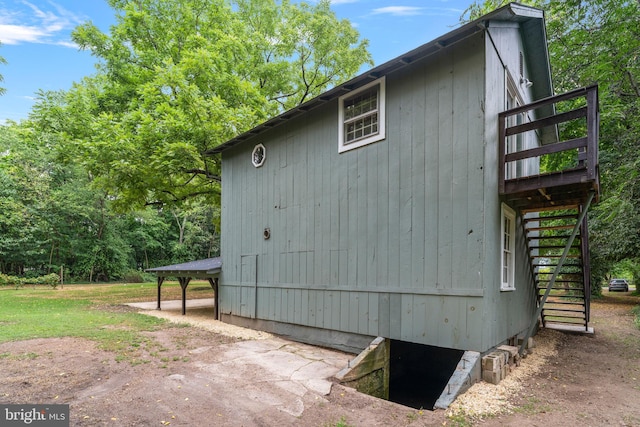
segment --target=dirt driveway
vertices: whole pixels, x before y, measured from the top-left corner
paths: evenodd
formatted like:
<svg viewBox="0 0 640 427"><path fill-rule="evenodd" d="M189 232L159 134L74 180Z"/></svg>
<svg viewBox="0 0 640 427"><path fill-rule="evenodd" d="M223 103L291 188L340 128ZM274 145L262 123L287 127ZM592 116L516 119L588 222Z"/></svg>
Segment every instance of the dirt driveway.
<svg viewBox="0 0 640 427"><path fill-rule="evenodd" d="M421 411L373 398L334 384L330 389L320 381L305 382L298 367L290 367L290 378L279 378L275 368L297 363L284 353L289 352L313 359L317 349L251 331L246 332L217 330L203 323L212 316L206 309L191 310L187 315L197 326L176 325L148 334L154 346L142 349L148 362L135 365L117 362L113 354L102 351L91 341L75 339L41 339L0 344L0 403L70 403L72 426L290 426L454 426L459 425L512 426L640 426L640 330L634 327L631 309L640 299L626 294L610 295L605 290L605 298L592 304L592 323L597 333L593 336L546 334L554 350L536 369L528 369L526 364L533 365L534 357L524 359L522 371L528 373L515 381L515 388L477 384L468 396L476 396L473 408L486 407L472 418L461 411L450 417L445 411ZM280 355L259 357L246 364L236 364L240 350L248 346L258 346L258 352L281 351ZM337 352L322 353L323 361L333 360L337 365L350 356ZM506 391L509 395L495 408L495 397ZM327 368L313 360L309 364L312 370ZM163 310L162 314L170 318L173 313ZM300 382L287 381L297 375Z"/></svg>

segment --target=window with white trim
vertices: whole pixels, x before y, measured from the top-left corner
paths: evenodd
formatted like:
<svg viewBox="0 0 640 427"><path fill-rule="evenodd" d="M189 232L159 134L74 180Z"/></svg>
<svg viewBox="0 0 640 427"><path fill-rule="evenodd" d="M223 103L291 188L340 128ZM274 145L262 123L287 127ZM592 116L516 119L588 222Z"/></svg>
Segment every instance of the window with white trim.
<svg viewBox="0 0 640 427"><path fill-rule="evenodd" d="M381 140L385 138L385 78L383 77L339 98L339 152L348 151Z"/></svg>
<svg viewBox="0 0 640 427"><path fill-rule="evenodd" d="M515 290L515 228L516 218L515 211L505 204L502 204L501 211L501 252L502 256L501 261L501 290L506 291Z"/></svg>

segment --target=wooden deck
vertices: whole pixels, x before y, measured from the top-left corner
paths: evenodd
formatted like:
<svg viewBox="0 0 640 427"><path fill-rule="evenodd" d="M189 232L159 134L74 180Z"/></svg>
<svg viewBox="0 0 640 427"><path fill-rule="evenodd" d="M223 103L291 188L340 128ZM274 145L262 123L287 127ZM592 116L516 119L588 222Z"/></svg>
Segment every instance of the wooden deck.
<svg viewBox="0 0 640 427"><path fill-rule="evenodd" d="M525 211L541 211L565 206L572 207L583 204L590 192L595 192L597 202L600 190L598 164L598 95L597 86L592 86L542 100L503 112L499 115L500 129L500 159L499 182L500 194L512 205ZM544 164L547 170L530 174L511 173L510 164L528 161L534 159L535 164ZM514 150L512 141L521 136L541 141L536 147ZM571 108L577 106L564 113L556 113L557 108ZM570 139L562 140L560 136L564 134L572 135ZM546 113L545 117L532 120L530 119ZM525 123L509 126L510 121ZM523 117L520 121L511 119L518 116ZM552 168L556 164L568 166Z"/></svg>

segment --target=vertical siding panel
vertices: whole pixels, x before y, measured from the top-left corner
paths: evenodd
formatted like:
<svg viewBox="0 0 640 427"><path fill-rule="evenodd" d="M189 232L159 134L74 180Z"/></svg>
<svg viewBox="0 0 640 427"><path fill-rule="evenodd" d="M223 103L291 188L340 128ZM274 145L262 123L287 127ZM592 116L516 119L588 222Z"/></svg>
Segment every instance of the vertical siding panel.
<svg viewBox="0 0 640 427"><path fill-rule="evenodd" d="M309 297L308 306L307 311L308 309L309 319L307 325L311 326L315 326L317 325L316 318L316 299L317 301L316 291L312 290L309 290L308 293Z"/></svg>
<svg viewBox="0 0 640 427"><path fill-rule="evenodd" d="M332 210L333 205L332 200L335 190L332 186L332 179L334 168L333 155L335 155L337 150L335 146L330 147L324 142L327 141L327 123L326 119L318 121L317 134L322 144L317 144L322 146L322 160L323 164L322 179L320 182L322 186L321 193L321 222L323 226L321 231L322 235L322 252L321 273L322 279L320 283L324 286L331 284L331 258L332 238L332 231L335 226L332 222L336 216Z"/></svg>
<svg viewBox="0 0 640 427"><path fill-rule="evenodd" d="M292 319L293 323L301 324L302 318L301 312L302 308L302 290L298 289L293 290L293 317Z"/></svg>
<svg viewBox="0 0 640 427"><path fill-rule="evenodd" d="M418 89L413 90L410 95L412 107L411 112L412 148L411 185L413 198L411 219L412 229L411 254L412 265L411 278L411 286L420 289L425 287L424 278L425 248L425 185L426 181L425 170L425 137L424 118L425 114L424 83L422 74L417 72L412 80Z"/></svg>
<svg viewBox="0 0 640 427"><path fill-rule="evenodd" d="M311 325L312 315L311 317L309 299L310 301L310 291L306 289L301 290L301 308L300 312L301 316L301 323L305 325Z"/></svg>
<svg viewBox="0 0 640 427"><path fill-rule="evenodd" d="M324 319L325 299L325 291L315 291L316 313L316 318L315 316L316 321L315 326L321 328L325 327Z"/></svg>
<svg viewBox="0 0 640 427"><path fill-rule="evenodd" d="M400 286L400 190L400 176L401 172L400 161L400 145L396 137L384 143L388 143L389 161L389 172L388 227L388 245L387 249L388 257L388 282L387 286L391 289L396 288ZM391 123L389 123L389 133L392 129Z"/></svg>
<svg viewBox="0 0 640 427"><path fill-rule="evenodd" d="M400 151L400 201L399 220L400 254L399 283L401 288L407 289L411 287L412 233L412 188L411 184L412 180L412 142L411 117L409 113L411 110L411 97L406 94L411 92L408 87L398 88L403 95L399 101L397 117L400 127L399 131ZM403 83L404 86L409 83Z"/></svg>
<svg viewBox="0 0 640 427"><path fill-rule="evenodd" d="M415 340L419 342L426 342L426 337L427 325L426 316L428 304L428 297L423 295L414 297L413 308L413 323L412 327L413 331L412 334Z"/></svg>
<svg viewBox="0 0 640 427"><path fill-rule="evenodd" d="M293 289L286 289L286 298L287 316L285 320L287 322L293 322L295 317L295 290Z"/></svg>
<svg viewBox="0 0 640 427"><path fill-rule="evenodd" d="M486 214L484 210L483 201L486 196L484 189L484 144L480 143L484 141L484 128L483 117L485 84L483 70L485 65L482 57L476 55L474 60L475 67L469 78L468 91L468 98L474 107L468 110L468 122L469 166L470 175L468 178L467 199L474 202L469 208L468 217L469 226L466 253L468 277L466 281L468 287L482 288L482 267L484 246L483 242L484 224ZM472 48L476 51L481 51L483 39L475 42ZM480 336L480 332L474 332L473 337Z"/></svg>
<svg viewBox="0 0 640 427"><path fill-rule="evenodd" d="M307 264L308 252L304 251L299 253L298 266L299 271L298 274L298 280L296 283L300 286L304 287L308 285L307 280Z"/></svg>
<svg viewBox="0 0 640 427"><path fill-rule="evenodd" d="M358 333L363 334L369 334L369 322L368 317L369 319L369 304L368 300L370 294L365 292L361 292L358 297Z"/></svg>
<svg viewBox="0 0 640 427"><path fill-rule="evenodd" d="M389 336L393 339L402 339L402 321L403 305L402 305L404 296L400 294L394 293L390 293L390 332Z"/></svg>
<svg viewBox="0 0 640 427"><path fill-rule="evenodd" d="M400 331L401 335L399 339L407 341L411 341L412 336L413 332L413 302L414 296L411 294L402 294L401 297L401 320Z"/></svg>
<svg viewBox="0 0 640 427"><path fill-rule="evenodd" d="M347 220L348 222L348 244L347 248L348 252L347 256L348 260L347 267L348 269L346 286L353 287L357 286L358 258L358 252L359 248L358 243L358 171L357 152L348 152L343 154L348 160L347 196L348 210Z"/></svg>
<svg viewBox="0 0 640 427"><path fill-rule="evenodd" d="M349 292L349 307L350 305L349 314L349 330L353 332L358 332L359 308L359 299L360 293L356 292Z"/></svg>
<svg viewBox="0 0 640 427"><path fill-rule="evenodd" d="M425 244L425 287L438 287L438 203L439 199L438 184L440 165L439 161L440 149L438 136L439 132L439 96L437 76L437 71L428 67L425 71L426 90L425 95L425 113L424 117L425 123L425 180L426 184L425 195L425 218L426 224L423 237Z"/></svg>
<svg viewBox="0 0 640 427"><path fill-rule="evenodd" d="M452 196L453 164L454 160L453 155L452 133L453 123L453 107L452 102L453 96L452 65L452 54L443 55L442 67L439 71L439 132L438 136L440 148L439 157L440 165L438 181L439 190L438 195L438 280L440 287L451 288L451 273L453 266L452 243L453 230L452 213L453 209Z"/></svg>
<svg viewBox="0 0 640 427"><path fill-rule="evenodd" d="M449 322L452 320L448 318L449 313L446 309L447 299L452 297L438 296L433 297L434 302L433 307L435 315L435 321L434 325L436 325L435 331L436 335L435 342L439 343L443 343L442 345L444 348L444 343L448 340L449 334Z"/></svg>
<svg viewBox="0 0 640 427"><path fill-rule="evenodd" d="M366 251L366 273L364 286L369 289L378 285L377 280L377 261L380 256L379 252L383 251L383 247L377 247L377 242L379 230L377 203L378 197L377 176L379 161L377 154L377 145L367 147L364 151L367 157L366 174L367 189L366 216L361 219L367 223L367 231L359 237L365 241ZM380 141L378 144L384 143Z"/></svg>
<svg viewBox="0 0 640 427"><path fill-rule="evenodd" d="M478 149L479 145L470 146L468 131L470 124L470 111L480 107L469 96L469 80L473 65L474 58L469 53L468 48L462 47L454 51L454 78L456 82L453 95L453 110L457 121L466 124L462 126L453 126L453 155L454 159L453 172L453 204L452 219L453 225L452 248L453 254L456 254L456 268L452 269L452 287L468 288L468 260L466 256L467 242L470 238L469 218L471 206L477 196L468 197L469 180L473 173L473 167L469 162L470 152Z"/></svg>
<svg viewBox="0 0 640 427"><path fill-rule="evenodd" d="M325 144L328 148L330 168L325 175L328 175L328 188L327 188L329 212L329 240L326 248L329 252L329 264L327 267L330 271L328 284L334 287L339 285L339 276L340 258L339 254L340 244L340 193L339 189L340 181L338 162L334 160L337 155L337 147L333 144ZM333 128L334 120L329 123L325 122L325 130L329 127ZM333 139L325 132L325 141Z"/></svg>
<svg viewBox="0 0 640 427"><path fill-rule="evenodd" d="M313 201L314 219L314 245L315 249L314 268L314 278L312 283L317 285L323 283L323 267L322 263L324 259L323 252L324 251L323 238L324 233L323 224L326 220L324 216L323 206L324 202L323 197L323 173L326 163L324 154L319 144L311 144L314 148L314 158L316 165L314 172L313 191L314 196Z"/></svg>
<svg viewBox="0 0 640 427"><path fill-rule="evenodd" d="M310 285L316 283L314 282L315 274L314 270L315 266L315 259L316 255L315 251L314 251L307 253L307 269L306 267L307 275L307 284Z"/></svg>
<svg viewBox="0 0 640 427"><path fill-rule="evenodd" d="M384 337L389 338L391 333L390 326L390 293L380 293L378 297L378 331L377 335Z"/></svg>
<svg viewBox="0 0 640 427"><path fill-rule="evenodd" d="M341 292L340 299L340 329L343 331L351 331L351 327L350 318L352 310L350 298L351 294L350 292Z"/></svg>
<svg viewBox="0 0 640 427"><path fill-rule="evenodd" d="M331 270L330 275L330 279L329 284L333 287L338 286L339 282L339 269L340 265L341 251L337 249L331 249L330 252L330 268Z"/></svg>
<svg viewBox="0 0 640 427"><path fill-rule="evenodd" d="M379 311L378 313L379 305L379 293L369 293L367 314L368 312L368 321L367 330L369 335L375 336L379 336Z"/></svg>
<svg viewBox="0 0 640 427"><path fill-rule="evenodd" d="M307 169L305 175L308 196L303 208L306 212L307 220L306 234L307 232L306 244L311 252L307 258L306 279L306 284L309 285L315 283L315 257L311 255L317 250L315 237L316 223L320 218L316 219L315 210L315 204L317 188L315 184L316 180L317 158L317 152L319 144L312 144L306 140Z"/></svg>
<svg viewBox="0 0 640 427"><path fill-rule="evenodd" d="M279 253L278 255L279 263L278 261L279 278L278 283L287 283L287 279L286 274L287 271L286 266L286 258L287 254L285 253Z"/></svg>
<svg viewBox="0 0 640 427"><path fill-rule="evenodd" d="M271 288L266 291L267 293L265 297L265 299L268 301L264 301L268 304L269 310L267 319L271 320L275 320L276 314L276 301L275 288Z"/></svg>
<svg viewBox="0 0 640 427"><path fill-rule="evenodd" d="M339 173L339 178L336 189L339 194L339 241L338 245L340 252L338 271L338 285L344 287L349 285L349 259L350 245L349 234L350 228L349 205L349 176L348 171L349 165L342 154L339 158L337 176Z"/></svg>
<svg viewBox="0 0 640 427"><path fill-rule="evenodd" d="M330 317L330 321L325 323L331 325L331 328L335 330L339 330L341 325L341 302L344 292L335 291L337 292L332 292Z"/></svg>
<svg viewBox="0 0 640 427"><path fill-rule="evenodd" d="M385 288L389 287L389 270L390 266L389 259L391 255L389 244L389 230L390 226L389 209L389 144L386 140L376 144L376 149L378 153L377 169L375 177L376 181L376 188L378 196L376 210L378 218L378 222L375 233L375 238L371 243L377 247L378 254L375 261L375 286Z"/></svg>
<svg viewBox="0 0 640 427"><path fill-rule="evenodd" d="M367 211L368 198L367 181L367 174L368 146L357 150L358 175L357 180L357 209L352 218L355 222L357 229L357 238L356 242L357 252L357 262L356 285L359 288L366 288L367 284L367 270L368 266L367 259L368 249L367 238L369 230L367 222L368 218Z"/></svg>

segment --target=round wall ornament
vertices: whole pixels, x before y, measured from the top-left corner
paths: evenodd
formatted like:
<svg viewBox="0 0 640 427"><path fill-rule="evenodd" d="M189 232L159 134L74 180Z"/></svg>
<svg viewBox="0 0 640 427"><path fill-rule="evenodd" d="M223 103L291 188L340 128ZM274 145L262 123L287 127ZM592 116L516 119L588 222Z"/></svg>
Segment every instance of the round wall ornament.
<svg viewBox="0 0 640 427"><path fill-rule="evenodd" d="M266 150L263 144L259 142L254 148L252 152L252 163L256 168L261 166L264 164L266 157Z"/></svg>

